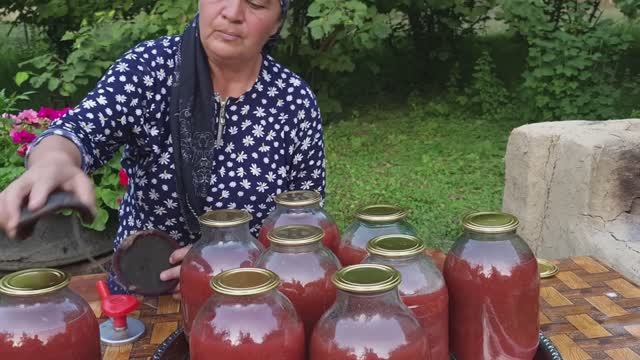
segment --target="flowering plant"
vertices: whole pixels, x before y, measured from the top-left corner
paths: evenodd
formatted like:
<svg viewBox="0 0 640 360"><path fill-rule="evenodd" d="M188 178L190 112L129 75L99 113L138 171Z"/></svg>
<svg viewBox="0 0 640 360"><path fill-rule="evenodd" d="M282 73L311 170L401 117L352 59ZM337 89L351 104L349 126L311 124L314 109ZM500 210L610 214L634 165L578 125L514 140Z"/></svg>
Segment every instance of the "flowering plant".
<svg viewBox="0 0 640 360"><path fill-rule="evenodd" d="M31 144L41 132L47 129L50 123L64 115L70 110L69 108L57 109L43 107L38 111L28 109L14 115L7 113L0 115L0 190L7 186L24 172L24 158ZM96 194L97 214L95 221L91 224L83 224L87 227L99 231L105 230L111 210L117 210L121 202L124 191L128 184L127 173L120 167L119 157L115 156L107 165L92 174L92 179L95 185Z"/></svg>

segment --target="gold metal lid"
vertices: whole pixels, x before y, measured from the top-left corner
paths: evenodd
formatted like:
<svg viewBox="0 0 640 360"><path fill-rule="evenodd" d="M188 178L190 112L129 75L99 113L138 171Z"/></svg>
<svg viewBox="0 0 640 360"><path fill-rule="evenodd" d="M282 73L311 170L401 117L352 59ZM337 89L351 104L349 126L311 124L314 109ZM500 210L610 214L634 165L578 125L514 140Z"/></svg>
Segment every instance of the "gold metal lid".
<svg viewBox="0 0 640 360"><path fill-rule="evenodd" d="M260 268L237 268L225 271L212 278L210 283L211 287L215 292L227 295L238 296L248 296L261 294L277 288L280 284L280 278L273 272L269 270Z"/></svg>
<svg viewBox="0 0 640 360"><path fill-rule="evenodd" d="M462 223L464 228L470 231L487 234L495 234L512 232L516 230L519 224L519 220L511 214L499 212L477 212L466 215L463 219Z"/></svg>
<svg viewBox="0 0 640 360"><path fill-rule="evenodd" d="M289 207L300 207L313 205L321 203L321 194L315 191L303 190L297 190L291 191L283 192L275 196L275 201L277 204Z"/></svg>
<svg viewBox="0 0 640 360"><path fill-rule="evenodd" d="M209 211L199 217L199 221L202 225L210 227L230 227L240 225L249 222L253 216L244 210L234 209L219 209L215 210Z"/></svg>
<svg viewBox="0 0 640 360"><path fill-rule="evenodd" d="M57 269L43 268L36 268L15 272L7 275L0 279L0 293L12 296L28 296L48 294L64 288L70 283L70 276L66 273Z"/></svg>
<svg viewBox="0 0 640 360"><path fill-rule="evenodd" d="M286 246L297 246L306 245L318 242L322 240L324 236L324 232L320 227L309 225L289 225L285 226L277 227L270 231L267 236L271 243Z"/></svg>
<svg viewBox="0 0 640 360"><path fill-rule="evenodd" d="M395 288L401 283L401 277L399 272L391 267L385 265L375 264L360 264L356 265L348 266L333 274L332 280L336 287L341 290L353 293L366 294L385 292Z"/></svg>
<svg viewBox="0 0 640 360"><path fill-rule="evenodd" d="M407 215L406 211L394 205L377 204L375 205L371 205L360 208L356 213L356 218L366 222L375 223L382 223L395 222L404 219Z"/></svg>
<svg viewBox="0 0 640 360"><path fill-rule="evenodd" d="M559 271L559 267L550 261L545 259L537 259L539 273L541 278L549 278L555 276Z"/></svg>
<svg viewBox="0 0 640 360"><path fill-rule="evenodd" d="M395 258L398 257L403 257L416 255L421 253L425 250L425 246L424 242L415 236L400 234L394 234L390 235L385 235L376 237L370 240L367 245L367 249L369 253L385 257Z"/></svg>

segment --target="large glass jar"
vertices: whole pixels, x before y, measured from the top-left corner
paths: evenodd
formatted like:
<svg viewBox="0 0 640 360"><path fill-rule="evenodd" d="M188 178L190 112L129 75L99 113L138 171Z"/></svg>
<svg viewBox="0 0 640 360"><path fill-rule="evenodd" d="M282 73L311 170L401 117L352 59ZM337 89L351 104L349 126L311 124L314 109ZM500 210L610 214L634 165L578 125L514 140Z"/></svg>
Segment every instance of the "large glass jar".
<svg viewBox="0 0 640 360"><path fill-rule="evenodd" d="M317 324L312 335L310 354L310 360L351 360L355 359L378 360L417 360L430 358L425 332L416 318L400 299L397 288L401 281L399 272L388 266L376 264L361 264L346 267L335 274L332 280L338 289L336 302L322 317Z"/></svg>
<svg viewBox="0 0 640 360"><path fill-rule="evenodd" d="M278 276L269 270L254 268L240 268L226 271L214 277L210 283L214 294L204 305L194 321L190 338L190 360L224 359L243 360L304 360L305 350L304 328L291 302L277 289L280 283Z"/></svg>
<svg viewBox="0 0 640 360"><path fill-rule="evenodd" d="M334 253L340 241L340 235L339 230L335 222L327 212L320 206L321 200L321 196L318 192L303 190L297 190L280 193L275 197L276 207L263 222L258 238L265 247L269 246L268 234L273 228L288 225L313 225L322 228L324 232L323 244Z"/></svg>
<svg viewBox="0 0 640 360"><path fill-rule="evenodd" d="M519 223L516 217L509 214L493 212L482 212L468 215L463 219L464 234L455 242L446 259L444 273L450 296L450 333L452 354L459 360L530 359L534 357L538 343L539 276L536 258L529 247L515 232Z"/></svg>
<svg viewBox="0 0 640 360"><path fill-rule="evenodd" d="M66 287L71 280L65 272L52 269L31 269L17 272L7 275L0 280L0 359L23 360L43 359L58 360L74 359L83 360L99 360L101 356L99 326L96 318L92 310L85 300Z"/></svg>
<svg viewBox="0 0 640 360"><path fill-rule="evenodd" d="M201 239L191 248L181 263L180 288L182 299L182 310L185 334L189 335L192 323L200 308L213 293L210 284L211 277L227 270L242 267L252 267L263 250L262 246L249 232L249 222L252 217L248 212L242 210L228 209L209 211L199 218L202 229Z"/></svg>
<svg viewBox="0 0 640 360"><path fill-rule="evenodd" d="M307 339L309 338L317 321L334 302L336 297L336 289L330 278L340 269L340 263L333 253L324 247L321 241L323 237L323 230L319 227L307 225L290 225L282 227L277 227L268 234L271 245L256 262L256 266L265 268L275 272L283 282L279 290L290 299L304 323Z"/></svg>
<svg viewBox="0 0 640 360"><path fill-rule="evenodd" d="M425 246L422 240L410 235L385 235L371 240L368 245L369 256L364 259L363 263L371 263L389 265L401 273L402 281L398 287L401 299L413 312L425 331L427 336L432 360L449 360L448 321L448 293L442 274L425 253Z"/></svg>
<svg viewBox="0 0 640 360"><path fill-rule="evenodd" d="M396 234L417 235L415 228L406 221L407 212L400 208L390 205L371 205L359 209L356 213L356 221L349 226L343 235L336 254L341 262L343 266L358 264L368 255L367 250L367 245L370 240L376 237L384 235Z"/></svg>

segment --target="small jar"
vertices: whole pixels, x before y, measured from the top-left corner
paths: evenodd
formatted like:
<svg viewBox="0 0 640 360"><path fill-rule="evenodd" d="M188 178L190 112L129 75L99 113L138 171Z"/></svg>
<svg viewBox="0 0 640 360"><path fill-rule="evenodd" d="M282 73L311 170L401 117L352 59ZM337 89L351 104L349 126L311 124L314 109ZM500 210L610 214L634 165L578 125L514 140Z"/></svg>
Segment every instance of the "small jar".
<svg viewBox="0 0 640 360"><path fill-rule="evenodd" d="M213 293L209 284L212 277L226 270L242 267L252 267L264 248L251 234L249 228L249 223L252 218L250 214L244 210L227 209L209 211L199 218L202 229L201 239L193 245L181 263L180 288L182 300L182 310L185 334L189 335L192 323L200 308Z"/></svg>
<svg viewBox="0 0 640 360"><path fill-rule="evenodd" d="M70 281L69 275L59 270L42 268L20 271L7 275L0 280L0 359L31 360L41 358L56 360L68 359L89 360L99 360L101 356L99 327L96 317L86 301L67 287Z"/></svg>
<svg viewBox="0 0 640 360"><path fill-rule="evenodd" d="M240 268L226 271L214 277L210 283L214 294L205 304L195 319L189 339L191 360L225 359L242 360L304 360L305 350L304 328L292 304L278 289L281 281L276 274L266 269L252 268Z"/></svg>
<svg viewBox="0 0 640 360"><path fill-rule="evenodd" d="M394 234L403 234L417 236L416 230L412 225L405 221L407 215L406 211L398 207L390 205L371 205L359 209L356 213L356 220L348 227L343 235L336 254L341 262L343 266L358 264L368 255L367 250L367 245L370 240L378 236Z"/></svg>
<svg viewBox="0 0 640 360"><path fill-rule="evenodd" d="M362 263L370 263L388 265L399 271L402 277L402 281L398 287L401 299L412 311L422 326L426 333L431 356L431 360L449 360L448 320L448 294L442 274L434 264L429 256L425 256L425 246L422 240L410 235L385 235L371 240L368 245L369 254Z"/></svg>
<svg viewBox="0 0 640 360"><path fill-rule="evenodd" d="M317 324L312 336L310 352L310 360L341 360L364 359L406 360L429 359L429 355L425 333L418 321L400 299L397 288L400 283L400 273L391 267L377 264L361 264L343 268L333 276L333 281L338 290L336 302L322 317Z"/></svg>
<svg viewBox="0 0 640 360"><path fill-rule="evenodd" d="M308 225L288 225L290 226L277 227L268 234L271 245L256 262L256 266L268 269L278 274L282 282L280 290L292 302L303 322L307 339L310 337L316 323L329 307L334 303L336 296L336 289L330 278L340 269L340 263L333 253L324 247L321 241L323 237L323 230L319 227Z"/></svg>
<svg viewBox="0 0 640 360"><path fill-rule="evenodd" d="M463 219L464 234L455 242L446 259L444 269L444 275L450 295L450 322L451 350L457 360L533 359L538 345L539 327L538 323L539 305L539 277L537 261L531 249L516 233L519 222L514 215L496 212L481 212L468 215Z"/></svg>
<svg viewBox="0 0 640 360"><path fill-rule="evenodd" d="M265 247L269 246L268 234L273 228L288 225L313 225L322 228L324 232L323 245L335 253L340 240L340 235L339 230L335 222L332 218L320 205L322 200L320 193L313 191L299 190L280 193L275 197L276 207L263 222L258 238Z"/></svg>

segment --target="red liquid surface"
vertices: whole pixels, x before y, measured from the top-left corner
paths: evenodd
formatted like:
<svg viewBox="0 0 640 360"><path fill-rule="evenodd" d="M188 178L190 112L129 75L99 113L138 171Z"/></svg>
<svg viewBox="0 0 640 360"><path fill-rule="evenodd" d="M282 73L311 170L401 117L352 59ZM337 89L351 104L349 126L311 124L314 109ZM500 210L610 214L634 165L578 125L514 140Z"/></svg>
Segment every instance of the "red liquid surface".
<svg viewBox="0 0 640 360"><path fill-rule="evenodd" d="M403 331L406 321L398 320L387 317L383 314L377 314L372 316L361 315L349 318L339 319L335 328L322 326L316 328L311 341L310 360L417 360L430 359L427 348L426 340L423 331Z"/></svg>
<svg viewBox="0 0 640 360"><path fill-rule="evenodd" d="M185 334L189 335L193 321L203 304L213 295L213 291L210 286L210 281L212 277L226 270L242 267L250 267L254 265L255 261L259 255L259 249L252 250L235 247L227 249L223 246L219 247L210 247L203 249L201 258L183 262L181 266L180 283L181 281L182 310Z"/></svg>
<svg viewBox="0 0 640 360"><path fill-rule="evenodd" d="M414 314L425 330L428 340L431 356L431 360L449 360L449 318L448 303L449 299L446 286L430 294L423 295L401 296L402 301L412 310Z"/></svg>
<svg viewBox="0 0 640 360"><path fill-rule="evenodd" d="M360 264L369 253L364 249L356 248L351 246L345 245L340 245L336 254L340 261L342 265L346 267L351 265Z"/></svg>
<svg viewBox="0 0 640 360"><path fill-rule="evenodd" d="M501 263L487 266L482 261L491 257L488 252L495 249L485 249L484 253L479 251L475 254L471 254L464 260L450 252L445 264L445 276L450 296L450 325L451 349L457 360L533 359L538 343L538 335L539 277L536 259L530 255L522 261L505 261ZM474 248L467 252L463 249L463 254L473 253Z"/></svg>
<svg viewBox="0 0 640 360"><path fill-rule="evenodd" d="M255 304L251 305L229 305L218 307L215 312L205 315L202 325L194 327L190 339L190 360L209 360L213 359L228 360L304 360L305 349L304 330L301 323L286 317L281 308L275 308L267 304Z"/></svg>
<svg viewBox="0 0 640 360"><path fill-rule="evenodd" d="M259 233L258 239L265 247L269 247L270 243L267 236L269 232L275 227L290 225L313 225L322 228L324 232L323 244L334 253L336 253L340 240L340 235L338 227L335 223L324 221L320 221L312 216L295 216L295 217L283 215L277 221L275 225L267 224L263 225Z"/></svg>
<svg viewBox="0 0 640 360"><path fill-rule="evenodd" d="M65 325L62 318L65 314L51 314L47 320L57 323L45 330L37 330L28 327L28 323L32 321L40 322L43 320L37 318L44 314L39 311L28 312L22 311L21 320L13 319L12 314L0 320L0 325L6 329L0 329L0 359L23 360L63 360L67 359L82 360L97 360L101 359L99 329L97 321L90 309L85 314ZM3 320L12 321L7 329ZM7 315L1 312L0 317ZM54 318L61 317L59 321Z"/></svg>

